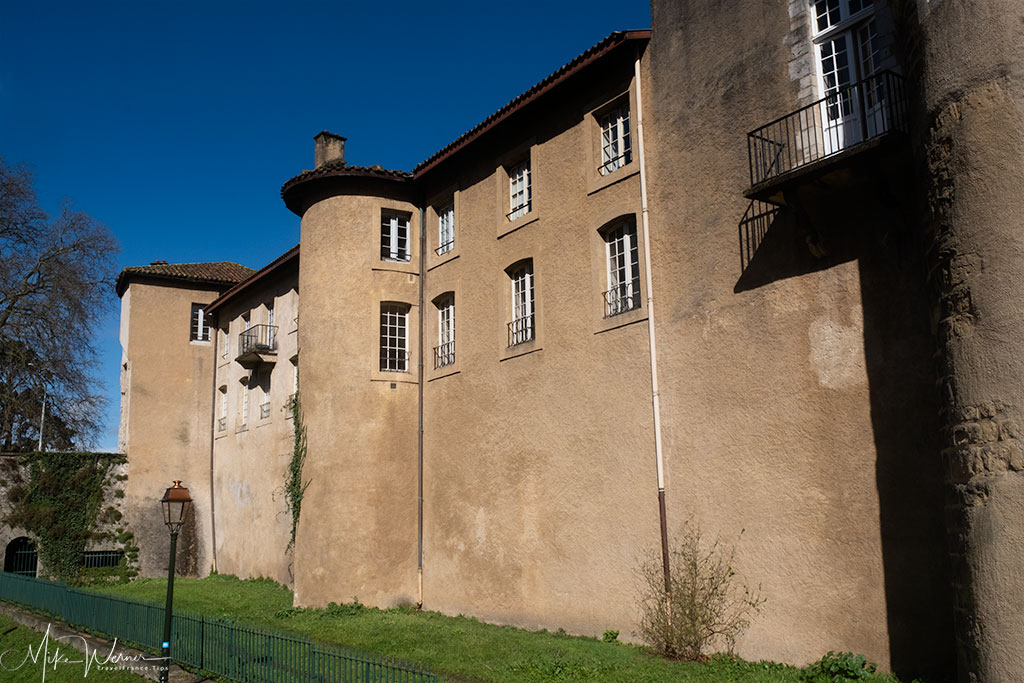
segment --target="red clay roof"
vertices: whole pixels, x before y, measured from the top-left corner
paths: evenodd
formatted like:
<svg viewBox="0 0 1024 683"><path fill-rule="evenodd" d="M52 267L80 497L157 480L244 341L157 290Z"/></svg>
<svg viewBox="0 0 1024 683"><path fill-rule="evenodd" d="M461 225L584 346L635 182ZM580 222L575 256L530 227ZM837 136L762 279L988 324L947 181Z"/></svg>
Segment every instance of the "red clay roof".
<svg viewBox="0 0 1024 683"><path fill-rule="evenodd" d="M387 178L397 180L408 180L412 178L412 174L405 171L385 169L378 165L370 167L348 165L342 160L328 162L313 170L306 170L285 182L281 190L282 197L294 186L302 182L315 178L333 176L354 176Z"/></svg>
<svg viewBox="0 0 1024 683"><path fill-rule="evenodd" d="M300 249L300 245L296 245L270 263L254 273L246 279L222 294L206 308L206 313L211 313L241 293L269 277L291 266L297 267Z"/></svg>
<svg viewBox="0 0 1024 683"><path fill-rule="evenodd" d="M138 277L165 279L228 285L235 284L247 278L254 272L251 268L232 262L215 262L168 264L164 262L155 262L145 266L134 266L123 268L117 279L116 288L119 296L123 294L131 279Z"/></svg>
<svg viewBox="0 0 1024 683"><path fill-rule="evenodd" d="M510 102L466 133L415 167L413 173L418 177L504 120L514 113L560 84L590 64L619 46L631 41L646 41L650 39L651 33L650 29L614 32L597 44L590 48Z"/></svg>

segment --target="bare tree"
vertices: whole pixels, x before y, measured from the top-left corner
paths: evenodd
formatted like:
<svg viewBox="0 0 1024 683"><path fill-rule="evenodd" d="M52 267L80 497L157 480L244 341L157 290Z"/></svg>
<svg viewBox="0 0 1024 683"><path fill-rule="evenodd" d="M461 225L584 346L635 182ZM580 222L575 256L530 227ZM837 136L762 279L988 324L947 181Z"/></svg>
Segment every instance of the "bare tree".
<svg viewBox="0 0 1024 683"><path fill-rule="evenodd" d="M49 217L38 205L31 174L25 168L8 166L0 157L0 450L34 450L38 444L44 402L46 407L43 447L63 448L90 445L98 433L102 397L96 393L94 328L113 302L110 292L116 271L117 242L105 226L65 202L56 217Z"/></svg>

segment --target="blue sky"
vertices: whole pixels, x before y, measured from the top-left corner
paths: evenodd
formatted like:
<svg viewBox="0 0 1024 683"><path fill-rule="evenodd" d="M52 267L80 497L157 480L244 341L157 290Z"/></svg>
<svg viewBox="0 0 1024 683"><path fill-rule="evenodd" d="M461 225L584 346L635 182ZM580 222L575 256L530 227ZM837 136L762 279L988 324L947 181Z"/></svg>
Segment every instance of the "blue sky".
<svg viewBox="0 0 1024 683"><path fill-rule="evenodd" d="M282 182L312 165L313 135L324 129L346 136L346 159L351 163L409 170L522 92L613 31L650 27L648 0L519 0L515 2L217 2L93 2L8 2L0 10L0 155L9 163L26 164L34 173L42 207L53 213L63 197L108 226L123 244L118 267L146 264L157 259L180 262L228 260L259 268L299 241L299 221L278 198ZM118 301L111 290L111 309L96 328L102 364L99 378L108 401L101 450L116 450L119 391Z"/></svg>

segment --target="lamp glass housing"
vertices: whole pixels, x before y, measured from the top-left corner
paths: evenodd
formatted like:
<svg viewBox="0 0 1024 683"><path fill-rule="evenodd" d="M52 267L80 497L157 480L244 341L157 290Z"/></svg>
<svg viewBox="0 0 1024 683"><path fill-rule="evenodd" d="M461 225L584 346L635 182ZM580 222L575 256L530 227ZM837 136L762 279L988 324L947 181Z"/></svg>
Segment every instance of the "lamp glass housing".
<svg viewBox="0 0 1024 683"><path fill-rule="evenodd" d="M172 533L177 533L184 523L187 512L192 500L186 487L181 486L181 482L177 480L166 491L161 501L164 517L164 522Z"/></svg>

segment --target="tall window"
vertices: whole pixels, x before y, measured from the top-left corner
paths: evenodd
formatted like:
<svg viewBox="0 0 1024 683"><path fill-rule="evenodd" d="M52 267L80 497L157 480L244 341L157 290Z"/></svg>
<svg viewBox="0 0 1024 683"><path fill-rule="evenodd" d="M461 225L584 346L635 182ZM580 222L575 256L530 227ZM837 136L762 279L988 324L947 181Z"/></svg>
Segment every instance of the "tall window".
<svg viewBox="0 0 1024 683"><path fill-rule="evenodd" d="M441 255L451 250L454 244L454 210L453 205L449 204L438 211L438 242L439 246L436 250L437 255Z"/></svg>
<svg viewBox="0 0 1024 683"><path fill-rule="evenodd" d="M260 419L268 419L270 415L271 372L263 372L259 381L260 397Z"/></svg>
<svg viewBox="0 0 1024 683"><path fill-rule="evenodd" d="M821 113L826 152L833 152L860 141L865 127L869 136L883 131L886 126L880 105L884 97L880 82L874 79L863 84L861 93L853 85L874 75L878 67L881 48L873 11L873 0L814 0L815 25L814 37L822 96L828 98Z"/></svg>
<svg viewBox="0 0 1024 683"><path fill-rule="evenodd" d="M454 296L452 294L448 294L437 300L436 305L438 312L438 345L434 350L434 369L454 364L455 358Z"/></svg>
<svg viewBox="0 0 1024 683"><path fill-rule="evenodd" d="M512 291L512 320L508 325L508 346L512 346L532 340L535 336L534 303L534 282L532 261L526 261L509 272Z"/></svg>
<svg viewBox="0 0 1024 683"><path fill-rule="evenodd" d="M408 306L401 304L382 304L380 319L380 370L386 372L407 372L408 360L408 339L407 334Z"/></svg>
<svg viewBox="0 0 1024 683"><path fill-rule="evenodd" d="M509 170L510 210L507 216L509 220L514 220L530 212L532 208L531 170L529 160L515 166Z"/></svg>
<svg viewBox="0 0 1024 683"><path fill-rule="evenodd" d="M205 314L204 304L192 303L191 308L190 341L210 341L210 328L208 319Z"/></svg>
<svg viewBox="0 0 1024 683"><path fill-rule="evenodd" d="M599 118L599 122L601 130L601 165L598 170L603 175L608 174L631 162L631 146L629 109L628 104L623 104L610 111Z"/></svg>
<svg viewBox="0 0 1024 683"><path fill-rule="evenodd" d="M217 432L225 431L227 426L227 414L228 410L227 395L227 385L219 387L219 415L217 425Z"/></svg>
<svg viewBox="0 0 1024 683"><path fill-rule="evenodd" d="M239 403L240 407L240 423L244 426L247 422L249 410L249 387L247 382L240 383L240 399Z"/></svg>
<svg viewBox="0 0 1024 683"><path fill-rule="evenodd" d="M387 261L409 262L410 258L409 239L409 218L407 214L383 211L381 221L381 259Z"/></svg>
<svg viewBox="0 0 1024 683"><path fill-rule="evenodd" d="M220 328L220 341L222 349L222 358L227 359L229 356L229 346L230 344L229 339L230 339L227 328Z"/></svg>
<svg viewBox="0 0 1024 683"><path fill-rule="evenodd" d="M605 316L610 317L640 307L640 288L638 258L637 235L635 225L631 222L625 222L605 232L604 239L606 245L608 290L604 293L605 303Z"/></svg>

